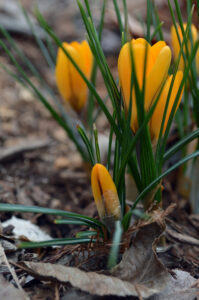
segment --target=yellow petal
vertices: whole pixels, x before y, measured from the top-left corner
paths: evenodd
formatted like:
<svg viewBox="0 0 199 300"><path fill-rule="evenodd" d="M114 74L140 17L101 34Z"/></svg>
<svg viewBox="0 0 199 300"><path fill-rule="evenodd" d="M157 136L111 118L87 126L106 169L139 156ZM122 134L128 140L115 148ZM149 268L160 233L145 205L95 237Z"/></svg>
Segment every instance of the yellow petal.
<svg viewBox="0 0 199 300"><path fill-rule="evenodd" d="M150 128L151 138L156 140L158 139L162 121L165 107L171 83L173 76L172 74L171 76L169 76L164 86L161 94L150 122ZM169 118L170 114L174 104L175 99L179 89L183 76L183 75L182 71L178 71L176 75L170 97L164 125L163 132L164 134ZM183 90L178 100L178 103L176 109L176 111L181 101Z"/></svg>
<svg viewBox="0 0 199 300"><path fill-rule="evenodd" d="M87 97L87 86L86 84L76 69L70 61L68 63L70 83L71 93L71 99L69 99L71 105L78 113L81 109L85 104ZM80 69L84 72L84 62L83 62L81 54L74 47L70 47L70 54Z"/></svg>
<svg viewBox="0 0 199 300"><path fill-rule="evenodd" d="M121 86L126 110L128 110L130 98L131 78L132 63L131 60L131 50L132 48L133 60L134 64L139 87L142 89L143 85L144 70L145 56L147 52L146 71L146 77L152 67L150 56L150 52L151 46L143 39L136 39L138 40L133 40L129 43L126 43L122 48L119 55L118 62L118 69L120 85ZM132 111L131 126L134 131L137 123L137 109L135 97L135 90L133 87L132 96L133 100L132 101Z"/></svg>
<svg viewBox="0 0 199 300"><path fill-rule="evenodd" d="M160 51L155 61L155 63L149 74L146 78L145 97L145 109L147 112L150 107L155 96L162 85L164 81L168 74L168 70L171 62L171 51L169 47L168 46L164 46Z"/></svg>
<svg viewBox="0 0 199 300"><path fill-rule="evenodd" d="M69 78L68 67L68 59L60 47L58 50L57 57L55 73L57 86L60 93L63 99L67 101L71 98L71 91ZM67 49L69 45L66 43L62 43L63 47Z"/></svg>
<svg viewBox="0 0 199 300"><path fill-rule="evenodd" d="M171 39L174 56L174 60L177 60L180 50L180 45L176 32L174 25L172 25L171 30ZM192 24L191 27L191 31L193 44L195 44L195 43L197 39L197 30L195 26L195 25ZM184 61L183 56L181 56L179 64L179 70L184 70ZM183 39L183 35L181 29L179 25L177 25L179 36L181 42L182 44ZM187 44L189 53L191 50L191 43L189 39L188 38ZM186 56L186 48L184 45L183 50ZM183 24L184 30L186 30L187 24Z"/></svg>
<svg viewBox="0 0 199 300"><path fill-rule="evenodd" d="M151 45L145 40L147 39L142 38L138 38L136 39L132 39L131 43L134 44L141 44L145 46L145 47L149 47L150 49Z"/></svg>
<svg viewBox="0 0 199 300"><path fill-rule="evenodd" d="M164 41L160 41L156 43L151 47L151 54L152 58L151 58L152 60L153 58L154 64L159 54L162 49L163 48L167 45L166 44Z"/></svg>
<svg viewBox="0 0 199 300"><path fill-rule="evenodd" d="M112 217L116 220L120 219L121 212L120 209L120 205L116 188L114 183L108 171L104 166L100 164L96 164L93 168L92 170L91 177L91 184L94 198L99 215L102 220L107 217Z"/></svg>
<svg viewBox="0 0 199 300"><path fill-rule="evenodd" d="M93 65L93 55L89 46L87 42L88 41L83 41L81 44L81 46L82 56L85 63L84 68L85 75L86 75L88 79L90 79Z"/></svg>
<svg viewBox="0 0 199 300"><path fill-rule="evenodd" d="M85 104L87 97L88 90L86 84L76 69L60 48L58 51L57 59L56 68L55 72L57 85L61 95L65 101L68 101L75 111L79 112ZM92 65L92 54L88 45L86 41L84 41L80 44L76 41L69 44L63 42L63 46L67 50L73 59L84 74L89 78L91 73Z"/></svg>
<svg viewBox="0 0 199 300"><path fill-rule="evenodd" d="M99 176L98 165L95 165L92 170L91 177L91 182L92 190L95 202L100 218L102 218L104 217L106 213L105 208L104 201L102 197L102 194L103 192L101 188L101 183L99 181Z"/></svg>

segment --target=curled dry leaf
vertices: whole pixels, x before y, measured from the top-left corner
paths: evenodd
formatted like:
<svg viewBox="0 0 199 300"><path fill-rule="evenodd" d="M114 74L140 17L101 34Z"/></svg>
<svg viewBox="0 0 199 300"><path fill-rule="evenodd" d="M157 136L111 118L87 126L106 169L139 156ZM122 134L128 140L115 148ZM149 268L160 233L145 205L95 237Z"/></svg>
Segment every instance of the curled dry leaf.
<svg viewBox="0 0 199 300"><path fill-rule="evenodd" d="M128 281L138 286L141 284L148 288L153 289L159 290L163 289L166 283L169 279L171 275L168 272L164 266L159 260L155 251L156 245L160 236L165 229L165 224L163 223L163 219L161 219L161 215L156 215L155 218L156 220L151 223L149 222L145 224L143 223L139 229L133 233L133 236L131 240L131 245L129 249L125 251L121 261L112 271L112 275L116 276L123 280ZM156 222L158 218L159 222Z"/></svg>

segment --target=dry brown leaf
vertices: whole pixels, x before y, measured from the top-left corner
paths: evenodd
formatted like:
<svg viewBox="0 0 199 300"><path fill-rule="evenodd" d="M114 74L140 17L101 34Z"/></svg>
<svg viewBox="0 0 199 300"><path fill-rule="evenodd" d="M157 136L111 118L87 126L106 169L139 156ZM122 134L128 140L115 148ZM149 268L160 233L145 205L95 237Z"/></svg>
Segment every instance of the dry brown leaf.
<svg viewBox="0 0 199 300"><path fill-rule="evenodd" d="M23 300L28 299L24 296L23 292L16 288L10 283L5 280L1 275L0 278L0 299L13 300L13 299L18 300Z"/></svg>
<svg viewBox="0 0 199 300"><path fill-rule="evenodd" d="M193 277L187 272L180 270L177 269L173 271L175 275L175 277L171 277L166 286L163 292L150 298L150 300L188 300L193 299L197 300L199 295L199 287L197 287L197 280Z"/></svg>
<svg viewBox="0 0 199 300"><path fill-rule="evenodd" d="M27 297L25 292L21 286L18 278L14 269L13 269L8 261L7 257L6 256L3 248L1 244L0 245L0 264L1 268L3 266L7 266L7 267L15 282L20 292L23 297L21 297L21 300L28 300L29 298ZM0 297L0 299L3 299L3 297ZM6 288L4 292L6 293ZM6 284L3 285L6 286ZM1 288L0 291L2 290ZM6 297L5 299L7 299Z"/></svg>
<svg viewBox="0 0 199 300"><path fill-rule="evenodd" d="M153 289L158 289L159 291L164 288L165 285L171 276L157 257L155 250L155 247L159 237L165 228L164 223L158 222L152 222L145 225L137 230L132 238L131 242L131 246L124 254L121 262L112 270L112 274L122 279L130 282L136 284L142 284L146 287ZM157 216L155 217L160 218L161 222L161 217Z"/></svg>
<svg viewBox="0 0 199 300"><path fill-rule="evenodd" d="M63 283L69 283L73 286L91 294L102 296L108 295L127 296L137 296L137 286L135 286L129 282L119 279L115 277L102 274L99 274L95 272L85 272L77 268L62 266L64 265L45 263L27 262L29 261L18 264L19 266L33 276L44 281L57 281ZM159 292L159 290L154 288L148 288L144 286L139 285L142 297L147 298L152 295Z"/></svg>

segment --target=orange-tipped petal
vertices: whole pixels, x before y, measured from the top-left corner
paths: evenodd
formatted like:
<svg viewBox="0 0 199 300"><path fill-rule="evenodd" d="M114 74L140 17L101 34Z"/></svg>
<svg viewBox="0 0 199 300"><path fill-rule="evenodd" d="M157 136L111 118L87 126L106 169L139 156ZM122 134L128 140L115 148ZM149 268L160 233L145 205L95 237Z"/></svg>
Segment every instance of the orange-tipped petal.
<svg viewBox="0 0 199 300"><path fill-rule="evenodd" d="M104 166L100 164L97 164L93 167L91 175L91 184L94 198L96 205L100 218L100 219L104 220L108 217L113 217L114 221L120 219L121 215L120 205L118 196L116 188L114 183L108 171Z"/></svg>
<svg viewBox="0 0 199 300"><path fill-rule="evenodd" d="M73 109L77 112L81 111L84 106L86 102L87 98L88 89L86 84L76 69L61 49L59 49L58 52L55 72L57 85L60 93L64 100L69 102ZM87 78L90 78L92 66L92 60L93 62L92 54L87 42L83 41L81 44L75 41L70 44L63 43L63 47L66 49L80 69L85 74Z"/></svg>
<svg viewBox="0 0 199 300"><path fill-rule="evenodd" d="M157 104L154 112L150 121L150 128L151 138L157 140L159 136L161 126L165 107L171 83L173 76L172 74L171 76L169 76L164 86ZM183 76L183 75L182 71L178 71L175 78L170 97L164 125L163 132L164 134L169 118L172 109L179 89ZM181 101L183 91L182 90L180 97L179 97L176 109L176 111Z"/></svg>

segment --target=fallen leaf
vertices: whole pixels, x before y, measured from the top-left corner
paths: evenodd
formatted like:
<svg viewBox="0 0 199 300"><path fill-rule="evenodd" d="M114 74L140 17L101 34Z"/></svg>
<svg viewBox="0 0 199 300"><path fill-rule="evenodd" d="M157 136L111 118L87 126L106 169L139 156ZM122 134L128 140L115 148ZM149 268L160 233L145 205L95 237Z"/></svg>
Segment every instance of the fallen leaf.
<svg viewBox="0 0 199 300"><path fill-rule="evenodd" d="M144 226L138 229L134 233L131 241L131 245L129 249L125 251L121 261L112 271L112 275L116 276L123 280L128 281L135 284L142 284L146 287L153 289L159 290L163 289L166 283L171 276L164 266L159 260L155 251L155 249L158 239L162 233L165 229L165 223L155 221L151 223L149 222L141 226Z"/></svg>
<svg viewBox="0 0 199 300"><path fill-rule="evenodd" d="M195 289L195 285L198 281L187 272L181 270L175 269L177 270L173 270L173 271L175 275L174 277L170 277L170 280L168 281L166 286L163 292L157 295L153 296L150 300L187 300L194 299L196 300L199 295L199 287Z"/></svg>
<svg viewBox="0 0 199 300"><path fill-rule="evenodd" d="M63 283L69 283L73 286L91 294L102 296L108 295L125 296L137 296L137 287L130 283L131 282L124 281L115 277L102 274L99 274L95 272L85 272L77 268L72 267L68 267L61 265L57 264L43 263L30 262L26 261L18 264L21 268L36 278L45 281L57 281ZM139 288L140 288L142 297L146 298L160 291L156 289L151 289L140 285Z"/></svg>
<svg viewBox="0 0 199 300"><path fill-rule="evenodd" d="M27 299L21 291L13 286L12 284L8 282L1 276L0 277L0 299L13 300L13 299L18 300L23 300Z"/></svg>
<svg viewBox="0 0 199 300"><path fill-rule="evenodd" d="M1 244L0 245L0 266L2 267L6 266L8 269L8 271L12 276L18 288L21 293L22 296L24 296L20 298L21 300L25 299L28 300L28 297L27 297L25 292L21 286L18 278L15 271L11 266L6 256L3 248ZM3 299L1 296L0 299ZM1 288L0 291L2 290Z"/></svg>

